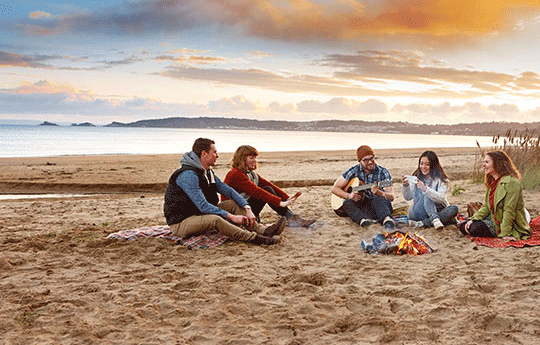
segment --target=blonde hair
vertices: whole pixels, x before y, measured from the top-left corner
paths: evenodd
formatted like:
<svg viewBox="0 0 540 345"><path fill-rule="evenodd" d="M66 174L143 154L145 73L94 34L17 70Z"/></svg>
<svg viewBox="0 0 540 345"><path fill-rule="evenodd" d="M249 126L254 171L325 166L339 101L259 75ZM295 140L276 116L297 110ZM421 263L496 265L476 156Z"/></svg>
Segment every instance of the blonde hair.
<svg viewBox="0 0 540 345"><path fill-rule="evenodd" d="M258 156L258 152L254 147L247 145L243 145L239 147L238 147L234 153L232 158L231 165L232 167L245 171L251 170L247 167L246 161L247 156ZM258 166L255 166L255 170L256 168Z"/></svg>

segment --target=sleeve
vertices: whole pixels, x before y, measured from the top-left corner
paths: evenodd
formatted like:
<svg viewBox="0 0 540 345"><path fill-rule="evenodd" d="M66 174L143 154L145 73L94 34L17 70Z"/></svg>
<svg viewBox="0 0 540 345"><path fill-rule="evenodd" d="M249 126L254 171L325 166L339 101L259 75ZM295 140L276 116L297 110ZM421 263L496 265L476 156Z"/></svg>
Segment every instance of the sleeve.
<svg viewBox="0 0 540 345"><path fill-rule="evenodd" d="M342 176L345 180L349 181L353 178L358 176L357 173L357 168L358 164L347 169L342 175Z"/></svg>
<svg viewBox="0 0 540 345"><path fill-rule="evenodd" d="M382 167L379 168L381 168L381 172L379 176L379 181L377 182L386 181L392 181L392 179L391 175L387 169ZM382 188L383 190L385 189L383 188Z"/></svg>
<svg viewBox="0 0 540 345"><path fill-rule="evenodd" d="M281 201L289 199L288 194L271 182L258 175L259 179L259 185L263 187L266 186L270 186L276 192L277 196L273 194L268 192L252 183L256 189L253 194L249 193L251 195L256 198L264 201L273 205L278 206Z"/></svg>
<svg viewBox="0 0 540 345"><path fill-rule="evenodd" d="M447 203L446 198L445 196L448 189L448 183L446 183L441 180L440 180L435 190L434 188L428 187L424 193L427 197L437 204L441 204L446 205Z"/></svg>
<svg viewBox="0 0 540 345"><path fill-rule="evenodd" d="M216 176L215 175L216 186L219 193L222 194L228 198L234 200L239 206L243 208L248 204L247 202L241 195L228 185L223 182Z"/></svg>
<svg viewBox="0 0 540 345"><path fill-rule="evenodd" d="M411 184L410 184L406 187L402 185L401 191L402 189L402 194L405 200L409 201L413 199L414 198L416 186Z"/></svg>
<svg viewBox="0 0 540 345"><path fill-rule="evenodd" d="M521 188L518 182L512 181L504 185L505 191L504 203L503 208L503 215L500 221L500 230L499 237L513 237L513 223L516 218L516 208L520 197L522 197L521 193Z"/></svg>
<svg viewBox="0 0 540 345"><path fill-rule="evenodd" d="M194 171L190 170L186 170L179 175L176 180L177 185L181 187L187 195L200 211L204 214L214 214L219 215L224 218L226 218L228 213L220 208L209 203L203 193L199 186L199 179L197 175Z"/></svg>

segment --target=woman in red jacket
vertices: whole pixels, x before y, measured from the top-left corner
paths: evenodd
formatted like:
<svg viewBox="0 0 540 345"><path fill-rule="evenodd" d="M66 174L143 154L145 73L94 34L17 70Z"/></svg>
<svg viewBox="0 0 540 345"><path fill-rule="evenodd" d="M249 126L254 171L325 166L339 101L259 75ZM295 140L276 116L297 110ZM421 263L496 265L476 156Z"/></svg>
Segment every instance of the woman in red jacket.
<svg viewBox="0 0 540 345"><path fill-rule="evenodd" d="M247 145L243 145L238 147L233 156L231 164L232 167L225 177L224 182L241 194L248 202L251 207L254 214L259 220L259 215L266 203L280 215L286 217L290 227L308 227L313 224L316 220L306 220L293 213L289 208L301 194L300 192L296 193L291 199L285 192L271 182L265 179L255 172L257 165L256 157L258 156L258 152L254 147ZM226 199L222 195L222 200Z"/></svg>

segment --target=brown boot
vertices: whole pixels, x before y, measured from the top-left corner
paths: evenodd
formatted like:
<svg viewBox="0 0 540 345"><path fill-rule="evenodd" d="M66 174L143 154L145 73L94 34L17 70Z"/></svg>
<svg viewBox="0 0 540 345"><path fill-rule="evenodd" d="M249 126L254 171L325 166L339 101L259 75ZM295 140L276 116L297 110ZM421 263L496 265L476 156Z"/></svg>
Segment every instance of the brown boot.
<svg viewBox="0 0 540 345"><path fill-rule="evenodd" d="M288 225L291 227L302 227L307 228L313 224L314 222L315 224L315 220L308 220L304 219L297 215L293 215L288 221Z"/></svg>
<svg viewBox="0 0 540 345"><path fill-rule="evenodd" d="M253 239L249 241L250 243L258 245L273 245L277 242L276 241L273 237L269 237L257 234Z"/></svg>
<svg viewBox="0 0 540 345"><path fill-rule="evenodd" d="M263 233L264 236L272 237L273 236L280 235L284 229L286 225L286 219L285 217L281 217L278 221L265 229Z"/></svg>

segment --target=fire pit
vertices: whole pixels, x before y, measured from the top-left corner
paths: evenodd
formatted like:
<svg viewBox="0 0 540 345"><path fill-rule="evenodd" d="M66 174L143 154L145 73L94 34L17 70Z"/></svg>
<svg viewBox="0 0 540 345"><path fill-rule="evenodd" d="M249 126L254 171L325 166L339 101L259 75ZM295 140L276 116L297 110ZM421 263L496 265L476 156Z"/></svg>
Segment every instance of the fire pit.
<svg viewBox="0 0 540 345"><path fill-rule="evenodd" d="M372 254L384 254L405 255L403 254L419 255L433 252L434 251L424 238L417 234L412 234L395 231L396 232L388 233L384 232L376 235L373 239L372 244L365 241L361 241L360 246L366 252Z"/></svg>

